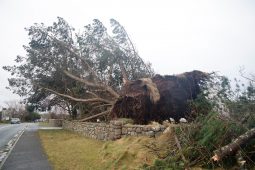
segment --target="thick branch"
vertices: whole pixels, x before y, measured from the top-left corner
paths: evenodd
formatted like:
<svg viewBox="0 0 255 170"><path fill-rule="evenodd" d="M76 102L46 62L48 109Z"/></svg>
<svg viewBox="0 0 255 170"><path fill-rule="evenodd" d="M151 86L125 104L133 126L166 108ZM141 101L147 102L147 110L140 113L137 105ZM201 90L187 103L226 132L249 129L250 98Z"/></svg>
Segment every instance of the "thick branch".
<svg viewBox="0 0 255 170"><path fill-rule="evenodd" d="M128 78L126 70L123 64L122 60L118 62L120 63L119 64L123 78L123 83L125 84L129 81Z"/></svg>
<svg viewBox="0 0 255 170"><path fill-rule="evenodd" d="M102 105L96 106L92 109L94 109L107 106L112 106L112 104L104 104Z"/></svg>
<svg viewBox="0 0 255 170"><path fill-rule="evenodd" d="M107 91L116 98L120 97L119 96L119 94L114 91L110 86L106 85L96 84L88 81L84 79L80 78L76 76L75 76L67 71L64 71L65 74L69 77L75 80L85 84L88 86L94 87L106 90Z"/></svg>
<svg viewBox="0 0 255 170"><path fill-rule="evenodd" d="M42 88L59 96L60 96L70 99L74 101L81 102L101 102L105 103L112 104L112 101L111 101L101 98L97 97L99 98L84 99L72 97L72 96L64 94L57 92L54 90L48 88L42 87L40 88Z"/></svg>
<svg viewBox="0 0 255 170"><path fill-rule="evenodd" d="M103 107L110 106L112 106L112 104L100 104L102 105L94 106L89 113L93 113L96 109Z"/></svg>
<svg viewBox="0 0 255 170"><path fill-rule="evenodd" d="M86 91L86 93L91 95L97 98L98 96L99 98L99 96L92 92L88 91Z"/></svg>
<svg viewBox="0 0 255 170"><path fill-rule="evenodd" d="M102 112L98 114L85 118L79 121L85 122L83 121L87 121L94 118L104 115L108 114L110 111L108 110L103 112Z"/></svg>
<svg viewBox="0 0 255 170"><path fill-rule="evenodd" d="M245 133L234 140L234 141L227 145L215 151L214 152L215 155L212 158L212 160L217 161L219 161L226 156L229 155L236 153L241 147L242 146L248 142L253 138L255 137L255 128L252 128Z"/></svg>

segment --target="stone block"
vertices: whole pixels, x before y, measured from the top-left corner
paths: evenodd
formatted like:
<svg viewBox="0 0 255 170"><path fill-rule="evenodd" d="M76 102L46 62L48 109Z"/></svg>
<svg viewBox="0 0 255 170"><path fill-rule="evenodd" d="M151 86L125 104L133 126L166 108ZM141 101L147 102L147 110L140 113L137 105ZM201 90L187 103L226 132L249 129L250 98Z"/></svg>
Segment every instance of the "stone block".
<svg viewBox="0 0 255 170"><path fill-rule="evenodd" d="M115 140L115 134L114 133L110 133L109 136L110 141L111 140Z"/></svg>
<svg viewBox="0 0 255 170"><path fill-rule="evenodd" d="M115 129L115 130L114 134L117 135L121 135L122 131L121 129Z"/></svg>
<svg viewBox="0 0 255 170"><path fill-rule="evenodd" d="M126 134L127 132L127 128L122 128L122 134Z"/></svg>
<svg viewBox="0 0 255 170"><path fill-rule="evenodd" d="M142 130L139 126L137 129L136 127L136 132L139 133L141 133Z"/></svg>
<svg viewBox="0 0 255 170"><path fill-rule="evenodd" d="M137 133L135 132L131 132L131 136L137 136Z"/></svg>
<svg viewBox="0 0 255 170"><path fill-rule="evenodd" d="M155 132L159 132L161 130L160 126L155 126L151 128L153 129L152 130Z"/></svg>
<svg viewBox="0 0 255 170"><path fill-rule="evenodd" d="M145 135L151 137L155 137L155 135L154 131L149 131L145 133Z"/></svg>
<svg viewBox="0 0 255 170"><path fill-rule="evenodd" d="M151 131L151 127L150 126L146 126L142 129L144 129L144 131Z"/></svg>
<svg viewBox="0 0 255 170"><path fill-rule="evenodd" d="M115 121L114 124L116 126L122 126L123 122L119 121Z"/></svg>

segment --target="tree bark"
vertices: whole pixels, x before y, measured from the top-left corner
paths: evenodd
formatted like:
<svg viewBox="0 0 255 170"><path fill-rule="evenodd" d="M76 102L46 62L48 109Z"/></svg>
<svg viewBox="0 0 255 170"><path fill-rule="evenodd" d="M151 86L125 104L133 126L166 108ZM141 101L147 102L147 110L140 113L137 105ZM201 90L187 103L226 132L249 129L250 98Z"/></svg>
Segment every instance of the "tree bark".
<svg viewBox="0 0 255 170"><path fill-rule="evenodd" d="M123 78L123 82L124 86L129 80L128 79L127 73L122 61L119 61L119 64Z"/></svg>
<svg viewBox="0 0 255 170"><path fill-rule="evenodd" d="M242 135L237 138L232 142L229 144L225 146L220 148L220 149L214 151L214 155L215 154L212 158L212 160L217 161L218 161L225 157L225 156L233 154L237 152L242 146L248 142L253 138L255 137L255 128L252 128Z"/></svg>

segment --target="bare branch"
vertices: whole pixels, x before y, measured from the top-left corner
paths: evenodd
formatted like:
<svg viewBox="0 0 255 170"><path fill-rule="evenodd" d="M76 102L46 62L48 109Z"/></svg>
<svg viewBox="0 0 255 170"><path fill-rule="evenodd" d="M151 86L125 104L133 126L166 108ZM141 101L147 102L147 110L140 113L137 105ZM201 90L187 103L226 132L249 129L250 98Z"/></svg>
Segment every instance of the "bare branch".
<svg viewBox="0 0 255 170"><path fill-rule="evenodd" d="M113 104L112 101L107 100L99 97L97 98L86 99L76 98L69 95L64 94L57 92L56 91L45 87L41 87L42 86L36 85L38 86L44 89L57 95L60 96L68 98L74 101L81 102L101 102L111 104Z"/></svg>
<svg viewBox="0 0 255 170"><path fill-rule="evenodd" d="M110 111L108 110L103 112L102 112L98 114L85 118L79 121L85 122L83 121L87 121L94 118L104 115L108 114Z"/></svg>
<svg viewBox="0 0 255 170"><path fill-rule="evenodd" d="M102 103L100 102L94 102L90 104L92 105L90 106L94 107Z"/></svg>
<svg viewBox="0 0 255 170"><path fill-rule="evenodd" d="M99 96L92 92L88 91L86 91L86 93L91 95L95 97L99 97Z"/></svg>
<svg viewBox="0 0 255 170"><path fill-rule="evenodd" d="M252 82L255 82L255 79L253 79L249 77L245 76L244 69L242 67L239 71L239 72L241 76L242 77Z"/></svg>
<svg viewBox="0 0 255 170"><path fill-rule="evenodd" d="M119 96L119 94L114 91L110 86L106 85L96 84L88 81L84 79L80 78L76 76L75 76L67 71L64 71L65 74L69 77L75 80L83 83L87 85L88 86L94 87L106 90L107 91L113 96L116 98L120 97Z"/></svg>
<svg viewBox="0 0 255 170"><path fill-rule="evenodd" d="M255 82L255 80L243 75L241 75L242 77L252 82Z"/></svg>
<svg viewBox="0 0 255 170"><path fill-rule="evenodd" d="M98 108L104 107L107 106L112 106L112 104L100 104L102 105L94 106L90 112L91 113L92 113Z"/></svg>
<svg viewBox="0 0 255 170"><path fill-rule="evenodd" d="M141 60L141 61L145 66L148 72L149 70L147 66L138 54L129 36L127 32L123 26L120 27L124 30L124 31L128 39L129 43L130 43L135 56Z"/></svg>
<svg viewBox="0 0 255 170"><path fill-rule="evenodd" d="M113 106L110 104L104 104L102 105L96 106L92 109L94 109L106 106Z"/></svg>

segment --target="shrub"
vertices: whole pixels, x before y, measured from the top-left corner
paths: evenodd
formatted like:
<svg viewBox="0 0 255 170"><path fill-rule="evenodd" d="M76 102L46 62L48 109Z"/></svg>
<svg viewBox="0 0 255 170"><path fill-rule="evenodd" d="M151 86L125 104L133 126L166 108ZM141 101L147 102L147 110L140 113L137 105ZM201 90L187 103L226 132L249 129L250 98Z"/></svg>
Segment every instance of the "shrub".
<svg viewBox="0 0 255 170"><path fill-rule="evenodd" d="M41 118L40 114L36 112L30 112L29 114L25 116L25 121L34 121Z"/></svg>
<svg viewBox="0 0 255 170"><path fill-rule="evenodd" d="M241 158L246 161L246 167L250 169L255 168L255 139L248 142L242 148L236 155L229 156L216 163L210 159L214 155L213 151L222 147L232 142L236 138L246 132L247 130L255 127L255 104L254 106L255 98L254 85L250 83L249 87L242 92L238 89L235 91L231 90L228 79L224 77L221 78L219 83L215 83L217 87L212 90L215 96L208 98L209 90L205 88L205 92L199 94L196 100L189 102L192 109L192 117L195 118L189 128L185 127L179 127L175 129L175 133L181 144L181 152L176 146L172 146L168 151L169 155L167 158L155 161L153 166L143 167L146 169L184 169L188 167L197 166L205 168L212 168L221 167L225 169L236 166L238 167L238 159ZM182 159L181 154L185 156L186 162ZM222 108L226 108L226 110L222 110Z"/></svg>

